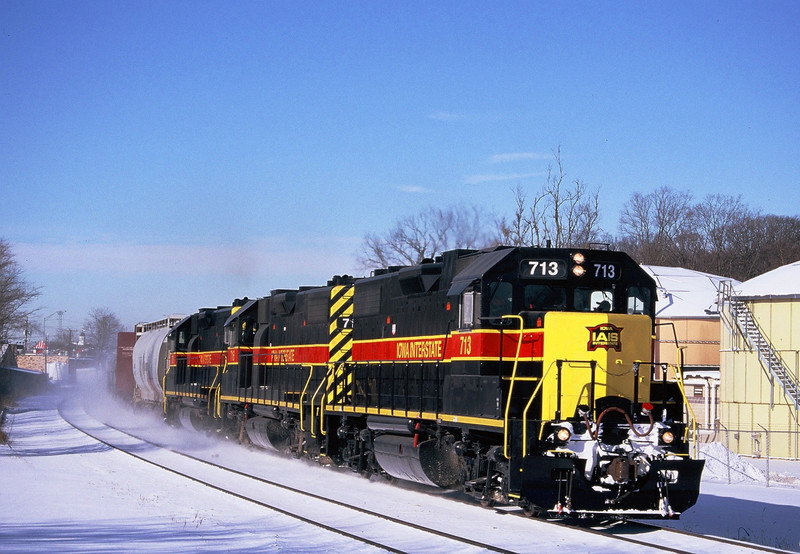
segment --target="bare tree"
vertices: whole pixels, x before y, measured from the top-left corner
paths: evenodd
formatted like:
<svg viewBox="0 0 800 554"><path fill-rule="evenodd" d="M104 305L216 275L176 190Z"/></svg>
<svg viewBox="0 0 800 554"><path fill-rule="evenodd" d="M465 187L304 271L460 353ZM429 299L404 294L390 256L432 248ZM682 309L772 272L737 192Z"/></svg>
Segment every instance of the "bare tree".
<svg viewBox="0 0 800 554"><path fill-rule="evenodd" d="M750 257L749 250L746 254L744 244L740 242L740 235L749 225L748 221L757 216L742 203L741 196L736 197L720 194L713 194L705 197L703 201L695 206L696 219L698 230L703 235L705 258L698 263L698 269L709 273L731 277L742 273L736 267L741 263L740 256Z"/></svg>
<svg viewBox="0 0 800 554"><path fill-rule="evenodd" d="M21 332L25 329L26 319L36 311L28 307L31 301L40 295L40 291L38 287L33 286L24 280L22 270L12 254L10 243L0 238L0 341L6 342L12 333Z"/></svg>
<svg viewBox="0 0 800 554"><path fill-rule="evenodd" d="M746 280L791 262L800 260L800 218L771 215L755 215L747 218L733 230L736 237L733 250L733 264L731 276L740 280Z"/></svg>
<svg viewBox="0 0 800 554"><path fill-rule="evenodd" d="M515 203L515 210L514 215L510 219L502 218L499 220L498 225L504 244L519 246L535 244L535 241L531 219L528 214L527 195L521 186L517 185L513 191Z"/></svg>
<svg viewBox="0 0 800 554"><path fill-rule="evenodd" d="M777 267L800 260L800 218L796 217L768 215L763 217L763 224L766 229L768 238L775 247L768 251L769 256L768 258L769 264Z"/></svg>
<svg viewBox="0 0 800 554"><path fill-rule="evenodd" d="M569 185L565 181L567 175L564 169L559 148L554 152L555 166L549 164L545 184L529 202L527 193L519 186L515 188L514 193L516 206L514 216L499 222L500 234L504 243L515 245L542 245L549 241L551 245L556 247L575 246L584 246L601 239L602 230L599 225L599 200L597 191L590 191L585 183L577 179Z"/></svg>
<svg viewBox="0 0 800 554"><path fill-rule="evenodd" d="M682 267L733 278L743 281L800 258L800 218L769 215L765 216L751 210L742 202L741 198L718 194L706 196L702 202L692 205L690 192L677 192L665 186L646 195L634 193L622 212L620 218L620 235L615 246L627 251L641 263Z"/></svg>
<svg viewBox="0 0 800 554"><path fill-rule="evenodd" d="M686 267L693 265L698 253L702 248L702 236L696 231L695 211L691 203L691 193L675 191L667 187L662 187L645 195L634 193L620 215L619 228L618 247L627 251L641 263L656 265L672 265Z"/></svg>
<svg viewBox="0 0 800 554"><path fill-rule="evenodd" d="M116 354L116 346L117 334L124 328L116 315L106 308L94 308L90 313L84 325L86 340L87 344L94 348L99 368L106 370L110 369Z"/></svg>
<svg viewBox="0 0 800 554"><path fill-rule="evenodd" d="M483 248L497 243L497 239L485 231L484 219L488 216L476 207L460 205L448 208L429 207L415 215L406 217L400 220L384 235L369 233L365 236L358 254L358 265L365 270L400 265L411 265L416 264L427 258L432 258L444 251L456 248Z"/></svg>

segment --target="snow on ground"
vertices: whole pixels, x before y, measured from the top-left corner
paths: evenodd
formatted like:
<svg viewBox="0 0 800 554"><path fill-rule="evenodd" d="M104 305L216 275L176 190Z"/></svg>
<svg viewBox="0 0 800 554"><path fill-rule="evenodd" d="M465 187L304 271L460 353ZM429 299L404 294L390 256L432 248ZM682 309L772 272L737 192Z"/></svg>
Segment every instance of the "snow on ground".
<svg viewBox="0 0 800 554"><path fill-rule="evenodd" d="M770 482L764 475L765 459L750 460L729 452L719 443L701 445L700 457L706 459L700 497L696 505L676 522L665 522L664 526L683 529L692 532L731 538L793 551L800 552L800 461L770 460ZM728 467L731 467L729 485Z"/></svg>
<svg viewBox="0 0 800 554"><path fill-rule="evenodd" d="M0 546L4 552L40 550L77 551L291 551L348 551L365 548L345 538L225 494L205 488L110 449L75 431L59 417L56 408L63 392L74 393L73 389L61 389L61 393L25 399L10 413L5 428L11 443L0 446ZM695 532L728 537L800 552L800 463L771 460L769 484L755 461L742 459L717 444L703 447L707 463L698 504L670 526ZM444 508L463 517L497 518L491 525L492 533L520 533L505 517L444 495L368 481L308 464L209 440L203 447L225 456L241 451L243 462L253 468L253 460L262 467L280 465L282 473L296 472L298 479L311 483L316 480L330 487L343 482L341 495L351 494L357 503L363 487L386 500L388 510L401 515L415 514L432 518ZM529 539L530 550L542 550L547 543L562 552L609 551L608 543L595 538L567 538L564 530L536 530ZM127 411L100 399L95 392L86 402L109 418L127 419L132 426L148 419L139 417L134 421ZM188 442L202 437L164 428L164 433ZM731 459L731 485L724 462ZM535 521L512 518L533 525Z"/></svg>
<svg viewBox="0 0 800 554"><path fill-rule="evenodd" d="M6 552L38 550L72 551L76 552L149 550L154 551L197 551L205 548L261 551L266 550L305 550L340 551L353 544L337 535L320 530L309 536L307 527L296 520L237 499L218 491L205 490L200 498L192 483L104 446L79 433L58 417L52 397L37 397L34 403L20 402L28 410L11 414L6 428L11 440L0 448L0 549Z"/></svg>

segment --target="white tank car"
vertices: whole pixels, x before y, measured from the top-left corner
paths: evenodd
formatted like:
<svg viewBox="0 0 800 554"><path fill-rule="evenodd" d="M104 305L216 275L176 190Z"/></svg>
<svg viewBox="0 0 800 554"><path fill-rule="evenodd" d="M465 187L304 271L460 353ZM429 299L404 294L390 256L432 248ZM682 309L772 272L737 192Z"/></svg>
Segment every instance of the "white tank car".
<svg viewBox="0 0 800 554"><path fill-rule="evenodd" d="M169 356L167 338L170 328L164 327L143 333L136 341L133 351L133 374L136 385L140 391L141 401L161 403L163 399L163 393L162 384L165 373L169 365Z"/></svg>

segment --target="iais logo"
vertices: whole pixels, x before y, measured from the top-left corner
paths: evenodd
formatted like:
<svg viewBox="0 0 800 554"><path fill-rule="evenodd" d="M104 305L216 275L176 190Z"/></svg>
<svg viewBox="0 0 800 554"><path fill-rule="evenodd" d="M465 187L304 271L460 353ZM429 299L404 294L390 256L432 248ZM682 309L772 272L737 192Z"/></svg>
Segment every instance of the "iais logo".
<svg viewBox="0 0 800 554"><path fill-rule="evenodd" d="M590 335L587 347L587 351L594 351L599 348L603 348L607 350L613 349L619 353L622 347L621 342L621 331L624 329L609 323L604 323L593 327L587 327Z"/></svg>

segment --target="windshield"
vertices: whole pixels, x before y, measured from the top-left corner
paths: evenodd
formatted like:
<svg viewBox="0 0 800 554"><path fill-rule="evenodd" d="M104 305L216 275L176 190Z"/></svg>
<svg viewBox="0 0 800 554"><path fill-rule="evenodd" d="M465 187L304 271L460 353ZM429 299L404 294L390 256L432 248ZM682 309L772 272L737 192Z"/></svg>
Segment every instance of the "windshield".
<svg viewBox="0 0 800 554"><path fill-rule="evenodd" d="M567 298L566 290L563 286L559 286L546 284L535 284L531 285L526 285L524 289L524 310L539 310L543 311L552 310L563 310L566 308Z"/></svg>
<svg viewBox="0 0 800 554"><path fill-rule="evenodd" d="M576 288L574 295L574 309L577 311L585 311L608 312L612 311L614 304L613 290L609 289Z"/></svg>

